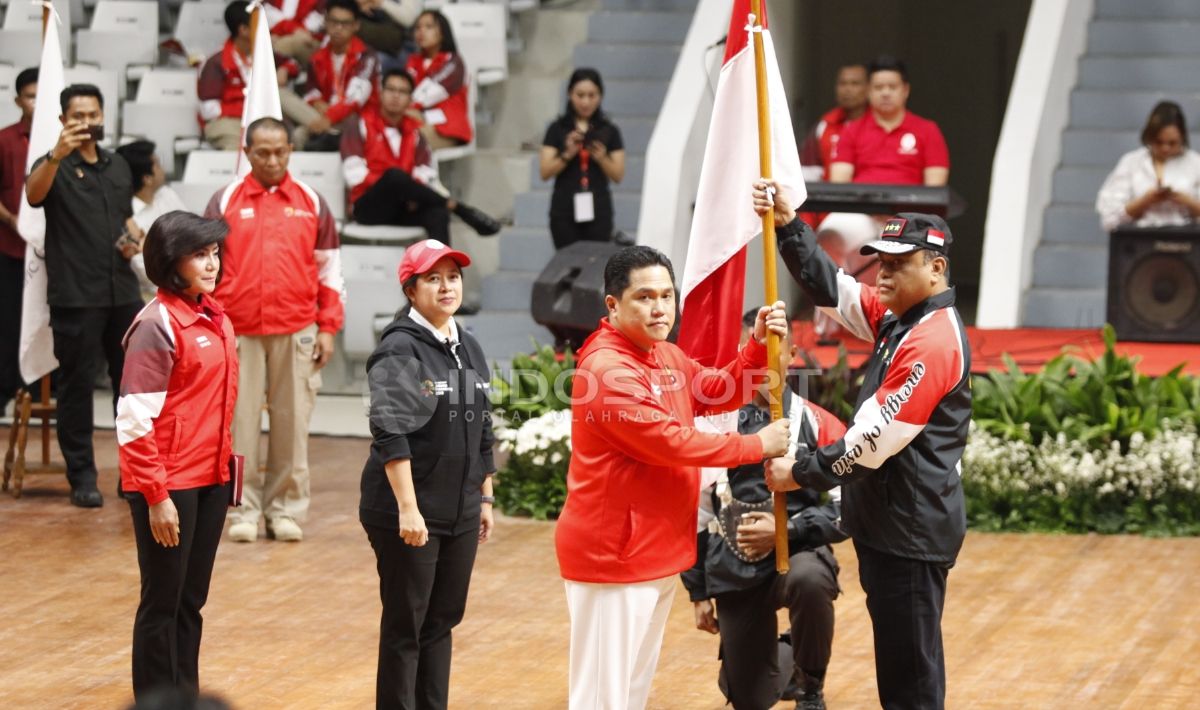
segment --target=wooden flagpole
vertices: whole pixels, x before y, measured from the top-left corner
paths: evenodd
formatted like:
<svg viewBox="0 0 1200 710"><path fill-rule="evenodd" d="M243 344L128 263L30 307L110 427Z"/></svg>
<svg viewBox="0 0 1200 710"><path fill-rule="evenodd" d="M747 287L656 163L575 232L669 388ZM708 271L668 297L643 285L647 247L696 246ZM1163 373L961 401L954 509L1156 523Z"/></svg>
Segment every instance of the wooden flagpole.
<svg viewBox="0 0 1200 710"><path fill-rule="evenodd" d="M770 112L761 19L761 0L750 0L754 28L751 32L755 61L760 175L768 180L772 176ZM776 240L773 207L763 217L764 286L766 304L773 304L779 299L776 277ZM768 331L767 336L768 364L771 372L770 395L771 421L783 418L783 395L784 375L780 361L780 337ZM786 493L773 493L775 532L775 556L777 573L784 574L789 571L788 524Z"/></svg>

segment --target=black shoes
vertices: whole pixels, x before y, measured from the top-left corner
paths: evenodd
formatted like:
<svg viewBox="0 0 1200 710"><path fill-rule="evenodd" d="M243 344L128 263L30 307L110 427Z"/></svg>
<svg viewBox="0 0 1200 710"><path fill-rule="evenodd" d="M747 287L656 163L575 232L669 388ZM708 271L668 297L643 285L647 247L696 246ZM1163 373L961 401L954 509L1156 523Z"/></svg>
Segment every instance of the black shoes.
<svg viewBox="0 0 1200 710"><path fill-rule="evenodd" d="M491 236L496 234L501 230L501 225L497 220L478 209L458 201L454 213L481 236Z"/></svg>
<svg viewBox="0 0 1200 710"><path fill-rule="evenodd" d="M83 508L97 508L103 506L103 498L97 487L93 487L72 489L70 496L70 501L72 505Z"/></svg>

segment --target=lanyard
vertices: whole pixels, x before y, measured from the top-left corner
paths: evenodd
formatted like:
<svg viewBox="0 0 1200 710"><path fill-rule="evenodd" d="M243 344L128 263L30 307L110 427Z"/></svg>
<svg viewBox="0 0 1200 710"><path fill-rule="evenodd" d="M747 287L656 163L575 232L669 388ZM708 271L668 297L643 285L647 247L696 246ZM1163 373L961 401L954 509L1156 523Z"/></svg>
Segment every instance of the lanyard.
<svg viewBox="0 0 1200 710"><path fill-rule="evenodd" d="M585 148L581 148L579 152L580 167L581 173L581 187L582 191L588 191L589 187L589 180L588 173L590 161L590 152Z"/></svg>

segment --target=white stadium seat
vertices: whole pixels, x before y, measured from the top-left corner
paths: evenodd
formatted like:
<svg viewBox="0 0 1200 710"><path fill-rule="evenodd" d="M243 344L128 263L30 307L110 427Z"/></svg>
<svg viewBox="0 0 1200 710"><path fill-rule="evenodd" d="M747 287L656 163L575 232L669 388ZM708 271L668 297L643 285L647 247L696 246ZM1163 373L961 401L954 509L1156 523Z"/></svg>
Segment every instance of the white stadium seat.
<svg viewBox="0 0 1200 710"><path fill-rule="evenodd" d="M0 63L12 64L19 69L39 65L41 55L42 7L22 0L10 0L0 32ZM55 5L61 21L59 28L59 36L64 62L69 61L72 37L71 26L71 3L62 2Z"/></svg>
<svg viewBox="0 0 1200 710"><path fill-rule="evenodd" d="M194 58L200 62L221 50L229 34L224 22L224 3L214 2L199 2L189 1L181 4L174 34L174 38L180 42L190 58Z"/></svg>
<svg viewBox="0 0 1200 710"><path fill-rule="evenodd" d="M158 3L153 0L100 0L96 4L90 28L77 31L77 63L93 64L118 71L121 77L120 88L123 99L126 79L140 77L148 67L156 64L158 55Z"/></svg>
<svg viewBox="0 0 1200 710"><path fill-rule="evenodd" d="M22 69L4 64L0 64L0 97L12 97L16 95L15 83L17 75ZM21 114L20 110L13 101L6 101L0 100L0 127L5 127L14 123L20 119Z"/></svg>
<svg viewBox="0 0 1200 710"><path fill-rule="evenodd" d="M485 86L505 80L508 73L508 58L506 37L508 14L504 4L473 2L446 4L440 10L450 23L459 52L479 86Z"/></svg>
<svg viewBox="0 0 1200 710"><path fill-rule="evenodd" d="M136 101L125 101L122 112L123 135L140 137L153 141L162 166L169 174L174 171L176 150L175 146L177 139L191 139L195 143L199 138L199 125L197 117L196 74L193 70L152 69L139 82Z"/></svg>

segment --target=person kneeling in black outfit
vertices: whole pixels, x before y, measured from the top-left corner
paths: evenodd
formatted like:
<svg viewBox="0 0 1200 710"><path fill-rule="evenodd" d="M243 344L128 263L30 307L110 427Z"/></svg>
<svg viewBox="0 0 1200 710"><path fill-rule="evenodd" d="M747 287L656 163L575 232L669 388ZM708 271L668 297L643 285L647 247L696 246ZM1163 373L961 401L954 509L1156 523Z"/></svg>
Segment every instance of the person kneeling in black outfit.
<svg viewBox="0 0 1200 710"><path fill-rule="evenodd" d="M681 576L695 607L696 627L720 636L721 667L719 685L730 703L738 710L771 709L780 699L797 699L797 710L824 710L823 683L831 652L834 624L833 600L840 594L837 578L839 569L830 545L848 539L840 526L840 496L835 488L827 501L811 490L788 493L790 571L782 577L775 570L773 505L760 462L729 469L709 492L715 517L699 534L697 564ZM830 413L784 387L784 416L796 423L793 447L813 449L839 439L846 427ZM738 433L750 435L770 423L766 385L738 413ZM776 608L789 609L792 665L780 669ZM743 342L754 326L754 310L744 316ZM786 347L780 349L786 366L795 353Z"/></svg>
<svg viewBox="0 0 1200 710"><path fill-rule="evenodd" d="M447 195L439 184L431 150L419 131L421 123L409 115L414 81L403 69L385 71L380 83L380 102L378 108L364 107L358 121L351 121L342 137L341 150L344 177L351 191L350 196L354 219L363 225L421 226L428 236L445 244L450 244L449 220L451 214L456 215L481 236L492 236L499 232L501 224L489 215Z"/></svg>

